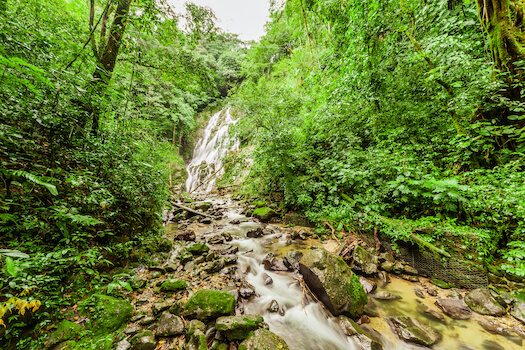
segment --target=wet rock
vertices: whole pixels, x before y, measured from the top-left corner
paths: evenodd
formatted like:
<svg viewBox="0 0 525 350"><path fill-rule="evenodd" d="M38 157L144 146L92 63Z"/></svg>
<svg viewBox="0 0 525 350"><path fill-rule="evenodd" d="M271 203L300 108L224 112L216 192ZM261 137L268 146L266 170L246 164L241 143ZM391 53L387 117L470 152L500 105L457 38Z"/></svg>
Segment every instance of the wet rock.
<svg viewBox="0 0 525 350"><path fill-rule="evenodd" d="M416 286L414 288L415 295L420 298L424 299L425 297L424 293L421 289Z"/></svg>
<svg viewBox="0 0 525 350"><path fill-rule="evenodd" d="M367 251L361 246L358 246L354 249L353 256L354 265L357 270L361 271L365 274L370 275L375 274L377 271L378 256L372 254Z"/></svg>
<svg viewBox="0 0 525 350"><path fill-rule="evenodd" d="M427 317L432 320L441 322L447 324L446 319L444 315L438 310L431 307L425 304L418 304L417 308L419 312L420 312Z"/></svg>
<svg viewBox="0 0 525 350"><path fill-rule="evenodd" d="M270 312L275 313L279 312L280 308L278 302L276 300L272 300L270 304L267 309Z"/></svg>
<svg viewBox="0 0 525 350"><path fill-rule="evenodd" d="M156 334L161 336L168 337L184 334L185 329L183 320L178 316L173 315L168 312L163 312L160 319L158 328L157 326Z"/></svg>
<svg viewBox="0 0 525 350"><path fill-rule="evenodd" d="M402 299L402 297L394 293L387 291L377 291L371 296L374 298L380 300L393 300Z"/></svg>
<svg viewBox="0 0 525 350"><path fill-rule="evenodd" d="M229 223L233 225L237 225L240 224L240 220L233 220L229 222Z"/></svg>
<svg viewBox="0 0 525 350"><path fill-rule="evenodd" d="M232 276L236 275L237 271L237 266L228 266L226 267L225 267L219 271L219 274L223 275Z"/></svg>
<svg viewBox="0 0 525 350"><path fill-rule="evenodd" d="M58 326L55 332L52 333L48 340L46 344L45 349L50 349L63 342L69 340L77 338L83 330L82 326L74 323L67 320L63 320Z"/></svg>
<svg viewBox="0 0 525 350"><path fill-rule="evenodd" d="M194 209L197 210L204 212L208 211L214 205L210 202L198 202L194 203Z"/></svg>
<svg viewBox="0 0 525 350"><path fill-rule="evenodd" d="M150 331L144 331L131 338L131 343L132 345L131 350L154 350L156 347L158 343L155 338L152 332Z"/></svg>
<svg viewBox="0 0 525 350"><path fill-rule="evenodd" d="M394 274L399 274L403 272L404 268L404 264L403 263L398 261L398 262L395 263L392 269L392 272L396 273Z"/></svg>
<svg viewBox="0 0 525 350"><path fill-rule="evenodd" d="M185 265L191 261L193 260L193 254L192 254L188 251L187 250L183 250L181 254L178 258L180 260L181 264Z"/></svg>
<svg viewBox="0 0 525 350"><path fill-rule="evenodd" d="M217 253L213 251L210 251L206 254L205 259L206 257L206 261L211 261L217 259L219 257Z"/></svg>
<svg viewBox="0 0 525 350"><path fill-rule="evenodd" d="M287 253L286 254L283 260L284 265L290 270L297 271L299 270L299 262L303 255L303 253L299 251L292 250Z"/></svg>
<svg viewBox="0 0 525 350"><path fill-rule="evenodd" d="M283 259L278 258L273 256L273 253L268 253L262 262L263 265L266 270L275 271L288 271L288 269L284 264Z"/></svg>
<svg viewBox="0 0 525 350"><path fill-rule="evenodd" d="M255 209L251 214L254 217L258 219L263 222L268 222L273 218L278 216L276 212L270 208L268 207L263 207Z"/></svg>
<svg viewBox="0 0 525 350"><path fill-rule="evenodd" d="M239 247L228 244L218 244L220 245L216 245L213 247L213 251L217 253L219 255L230 255L235 254L238 252L238 248Z"/></svg>
<svg viewBox="0 0 525 350"><path fill-rule="evenodd" d="M246 232L246 237L251 238L258 238L263 236L264 235L262 227L257 227L257 228L250 230Z"/></svg>
<svg viewBox="0 0 525 350"><path fill-rule="evenodd" d="M514 326L513 329L514 332L520 337L524 339L525 339L525 330L522 329L518 326Z"/></svg>
<svg viewBox="0 0 525 350"><path fill-rule="evenodd" d="M457 319L470 319L472 315L471 311L468 307L463 300L453 299L437 299L435 303L443 312L452 318Z"/></svg>
<svg viewBox="0 0 525 350"><path fill-rule="evenodd" d="M221 332L227 339L231 341L236 340L241 340L247 338L250 332L254 331L260 328L268 328L268 325L264 321L263 317L259 315L245 315L241 316L229 316L219 317L216 321L215 326L216 330Z"/></svg>
<svg viewBox="0 0 525 350"><path fill-rule="evenodd" d="M181 265L177 263L169 263L165 265L165 271L169 273L170 272L174 272L178 270Z"/></svg>
<svg viewBox="0 0 525 350"><path fill-rule="evenodd" d="M377 288L377 284L375 282L365 278L366 277L360 276L359 277L359 281L363 287L364 290L367 294L372 292L373 291Z"/></svg>
<svg viewBox="0 0 525 350"><path fill-rule="evenodd" d="M525 324L525 302L523 301L516 301L512 308L511 307L510 313L512 316L522 323Z"/></svg>
<svg viewBox="0 0 525 350"><path fill-rule="evenodd" d="M202 321L233 314L236 302L234 297L226 291L214 290L198 290L187 302L184 307L183 315L192 317Z"/></svg>
<svg viewBox="0 0 525 350"><path fill-rule="evenodd" d="M484 340L482 344L483 349L486 350L506 350L506 349L497 343L493 341L489 340Z"/></svg>
<svg viewBox="0 0 525 350"><path fill-rule="evenodd" d="M263 328L259 328L251 335L240 344L239 349L248 350L274 350L278 349L283 350L289 350L287 345L282 338L271 332Z"/></svg>
<svg viewBox="0 0 525 350"><path fill-rule="evenodd" d="M364 313L367 315L371 317L379 317L379 312L376 305L372 299L369 299L367 304L365 305L364 309Z"/></svg>
<svg viewBox="0 0 525 350"><path fill-rule="evenodd" d="M438 290L434 288L427 288L426 290L428 295L432 296L434 297L438 295Z"/></svg>
<svg viewBox="0 0 525 350"><path fill-rule="evenodd" d="M369 316L365 315L362 315L357 321L356 323L359 325L361 325L365 324L370 323L370 319Z"/></svg>
<svg viewBox="0 0 525 350"><path fill-rule="evenodd" d="M202 218L200 221L202 224L208 224L208 225L212 223L212 219L207 217Z"/></svg>
<svg viewBox="0 0 525 350"><path fill-rule="evenodd" d="M187 248L188 252L189 252L193 255L201 255L208 252L210 249L206 244L202 243L195 243Z"/></svg>
<svg viewBox="0 0 525 350"><path fill-rule="evenodd" d="M137 333L143 329L140 326L136 325L128 325L123 331L124 334L129 335L133 335Z"/></svg>
<svg viewBox="0 0 525 350"><path fill-rule="evenodd" d="M140 325L145 326L152 324L156 321L156 317L152 316L146 316L138 322Z"/></svg>
<svg viewBox="0 0 525 350"><path fill-rule="evenodd" d="M480 288L469 292L465 297L465 303L474 311L480 314L486 315L497 316L501 316L506 313L505 309L495 301L495 300L491 295L489 290L484 288Z"/></svg>
<svg viewBox="0 0 525 350"><path fill-rule="evenodd" d="M494 320L484 318L480 318L478 322L482 328L489 332L500 335L507 335L510 333L508 329Z"/></svg>
<svg viewBox="0 0 525 350"><path fill-rule="evenodd" d="M462 299L462 297L461 293L458 289L454 288L452 288L449 293L448 296L448 298L461 299Z"/></svg>
<svg viewBox="0 0 525 350"><path fill-rule="evenodd" d="M429 282L434 285L440 288L445 289L450 289L451 287L452 286L448 283L444 281L436 279L431 279Z"/></svg>
<svg viewBox="0 0 525 350"><path fill-rule="evenodd" d="M187 285L185 281L181 280L167 280L162 283L160 287L160 291L163 292L174 292L185 289Z"/></svg>
<svg viewBox="0 0 525 350"><path fill-rule="evenodd" d="M180 231L175 234L174 239L174 240L185 241L194 241L196 238L195 232L190 230L183 230L185 231Z"/></svg>
<svg viewBox="0 0 525 350"><path fill-rule="evenodd" d="M249 283L245 280L242 280L242 281L239 287L239 293L241 297L246 299L251 297L251 296L255 295L256 291L254 286Z"/></svg>
<svg viewBox="0 0 525 350"><path fill-rule="evenodd" d="M442 339L442 335L429 326L423 324L411 317L402 316L398 317L389 317L388 319L392 329L401 339L407 342L428 346L432 346L433 345Z"/></svg>
<svg viewBox="0 0 525 350"><path fill-rule="evenodd" d="M229 265L236 264L238 257L235 255L228 255L223 257L224 263L225 265Z"/></svg>
<svg viewBox="0 0 525 350"><path fill-rule="evenodd" d="M335 315L346 315L350 317L357 317L361 315L367 302L367 296L357 276L352 271L342 258L321 248L313 247L310 250L306 251L300 261L300 272L303 276L305 282L318 299Z"/></svg>
<svg viewBox="0 0 525 350"><path fill-rule="evenodd" d="M403 273L409 275L415 276L419 274L418 270L413 267L409 265L404 265L403 269Z"/></svg>
<svg viewBox="0 0 525 350"><path fill-rule="evenodd" d="M203 268L203 270L210 274L214 273L219 271L225 266L224 259L219 259L206 263L206 264Z"/></svg>
<svg viewBox="0 0 525 350"><path fill-rule="evenodd" d="M387 272L392 272L395 265L395 262L385 261L381 263L380 266L381 269Z"/></svg>
<svg viewBox="0 0 525 350"><path fill-rule="evenodd" d="M273 280L270 276L265 273L263 273L261 277L262 277L263 280L265 285L269 285L273 284Z"/></svg>
<svg viewBox="0 0 525 350"><path fill-rule="evenodd" d="M378 270L377 275L383 286L387 285L386 284L390 283L390 277L389 277L387 272L383 271L379 271Z"/></svg>
<svg viewBox="0 0 525 350"><path fill-rule="evenodd" d="M152 310L154 314L158 314L168 309L173 305L173 301L168 301L170 300L164 301L160 300L162 301L155 302L152 306Z"/></svg>
<svg viewBox="0 0 525 350"><path fill-rule="evenodd" d="M405 280L416 283L419 282L419 277L414 275L401 274L400 277Z"/></svg>

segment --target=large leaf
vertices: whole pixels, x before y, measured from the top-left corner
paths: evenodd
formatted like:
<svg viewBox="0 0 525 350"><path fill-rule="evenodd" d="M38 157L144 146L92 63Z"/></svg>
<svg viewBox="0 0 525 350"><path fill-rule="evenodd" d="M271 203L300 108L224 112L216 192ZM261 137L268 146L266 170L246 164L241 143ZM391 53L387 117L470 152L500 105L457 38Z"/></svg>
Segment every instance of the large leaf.
<svg viewBox="0 0 525 350"><path fill-rule="evenodd" d="M17 250L5 249L0 249L0 254L3 255L10 257L17 258L29 258L29 255L26 254Z"/></svg>
<svg viewBox="0 0 525 350"><path fill-rule="evenodd" d="M17 270L15 261L11 258L10 257L6 257L6 269L10 276L15 277L17 276Z"/></svg>

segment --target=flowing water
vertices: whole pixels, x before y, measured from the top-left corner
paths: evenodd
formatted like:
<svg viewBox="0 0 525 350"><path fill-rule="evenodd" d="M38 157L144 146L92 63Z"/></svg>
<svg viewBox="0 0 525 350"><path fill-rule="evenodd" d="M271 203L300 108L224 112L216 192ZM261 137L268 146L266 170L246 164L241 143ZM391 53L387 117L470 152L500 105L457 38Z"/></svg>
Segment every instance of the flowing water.
<svg viewBox="0 0 525 350"><path fill-rule="evenodd" d="M221 159L229 151L237 150L239 146L239 142L235 142L231 147L224 147L229 145L228 129L230 125L235 124L236 120L233 119L229 108L216 113L210 118L201 138L198 141L195 147L192 161L187 167L188 177L186 183L186 191L189 193L198 190L202 192L207 192L212 189L216 179L224 173Z"/></svg>
<svg viewBox="0 0 525 350"><path fill-rule="evenodd" d="M239 247L238 269L249 284L254 286L257 294L253 299L243 305L245 314L261 314L271 331L283 338L291 350L358 350L368 348L356 339L347 337L331 315L303 289L300 279L295 273L266 271L261 262L269 251L282 258L287 251L308 249L312 244L324 246L316 240L290 242L291 228L273 225L265 226L275 232L260 238L246 238L246 231L262 226L262 224L241 214L242 208L227 198L220 198L217 203L228 208L223 219L216 222L221 231L230 232L235 239L231 242ZM430 320L418 310L418 304L423 303L433 307L436 297L416 298L414 291L415 283L393 277L392 282L378 288L398 294L403 299L386 301L375 300L380 316L371 318L370 324L366 325L377 332L385 350L427 349L401 341L391 330L387 320L387 316L411 316L439 331L443 336L443 340L432 348L436 350L506 350L523 349L522 339L515 335L507 336L494 335L486 331L478 324L476 319L462 321L446 318L446 324ZM222 163L220 159L229 149L216 146L228 143L228 128L234 121L229 110L223 110L212 117L195 149L194 158L188 167L189 177L187 183L188 193L197 189L203 194L211 190L217 175L221 174ZM275 301L279 307L278 312L269 312L269 305ZM506 317L498 320L511 326L513 319ZM449 291L439 290L439 297L446 297ZM201 227L203 235L209 228ZM233 220L240 221L240 224L231 224ZM238 143L234 143L233 149L238 148ZM329 246L324 245L327 250L331 250ZM273 283L267 282L270 277Z"/></svg>

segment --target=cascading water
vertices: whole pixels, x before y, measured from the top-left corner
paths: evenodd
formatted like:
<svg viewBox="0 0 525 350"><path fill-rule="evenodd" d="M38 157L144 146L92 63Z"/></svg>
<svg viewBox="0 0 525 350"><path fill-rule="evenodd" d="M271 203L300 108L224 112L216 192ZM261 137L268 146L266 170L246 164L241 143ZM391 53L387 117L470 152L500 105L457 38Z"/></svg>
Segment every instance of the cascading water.
<svg viewBox="0 0 525 350"><path fill-rule="evenodd" d="M197 143L195 147L192 161L187 167L188 177L186 183L186 191L189 193L198 190L202 192L208 192L213 188L216 179L224 173L221 159L229 151L237 150L240 142L236 141L231 148L223 147L229 142L228 133L229 126L236 123L231 114L229 107L228 109L219 111L211 117L203 133L202 137Z"/></svg>

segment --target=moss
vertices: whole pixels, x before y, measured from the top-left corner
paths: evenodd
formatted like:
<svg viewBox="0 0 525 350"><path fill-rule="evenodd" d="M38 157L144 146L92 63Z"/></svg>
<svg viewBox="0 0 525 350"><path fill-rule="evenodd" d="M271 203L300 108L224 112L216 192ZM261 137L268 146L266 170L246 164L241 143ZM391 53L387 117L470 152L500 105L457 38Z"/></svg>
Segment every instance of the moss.
<svg viewBox="0 0 525 350"><path fill-rule="evenodd" d="M245 316L230 316L220 317L217 321L215 327L216 329L225 335L228 340L241 340L246 338L252 332L262 326L266 325L262 316L258 315L247 315Z"/></svg>
<svg viewBox="0 0 525 350"><path fill-rule="evenodd" d="M250 204L256 206L257 208L264 207L266 204L266 202L261 200L262 201L254 201Z"/></svg>
<svg viewBox="0 0 525 350"><path fill-rule="evenodd" d="M93 330L94 334L97 335L107 334L113 332L129 322L133 312L133 306L127 301L114 298L106 295L98 294L93 294L90 298L84 301L79 304L80 308L82 314L87 316L91 321L86 323L87 328Z"/></svg>
<svg viewBox="0 0 525 350"><path fill-rule="evenodd" d="M209 251L210 249L206 244L202 243L197 243L188 247L187 249L191 254L196 255L200 255L204 253Z"/></svg>
<svg viewBox="0 0 525 350"><path fill-rule="evenodd" d="M160 291L163 292L170 292L182 290L186 288L187 284L185 281L181 280L169 280L164 282L163 282L160 287Z"/></svg>
<svg viewBox="0 0 525 350"><path fill-rule="evenodd" d="M51 334L47 343L47 348L51 348L60 343L69 340L76 338L80 335L83 330L82 326L74 323L67 320L63 320L59 325L54 333Z"/></svg>
<svg viewBox="0 0 525 350"><path fill-rule="evenodd" d="M267 221L276 216L278 216L277 215L274 210L268 207L263 207L255 209L252 213L252 216L257 218L261 220L262 221Z"/></svg>
<svg viewBox="0 0 525 350"><path fill-rule="evenodd" d="M200 320L205 320L215 318L221 316L231 315L233 313L236 302L234 297L230 294L228 292L216 290L200 290L195 293L185 305L183 314L186 316L193 316Z"/></svg>

